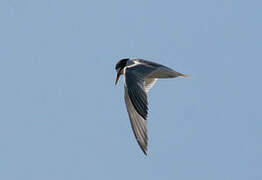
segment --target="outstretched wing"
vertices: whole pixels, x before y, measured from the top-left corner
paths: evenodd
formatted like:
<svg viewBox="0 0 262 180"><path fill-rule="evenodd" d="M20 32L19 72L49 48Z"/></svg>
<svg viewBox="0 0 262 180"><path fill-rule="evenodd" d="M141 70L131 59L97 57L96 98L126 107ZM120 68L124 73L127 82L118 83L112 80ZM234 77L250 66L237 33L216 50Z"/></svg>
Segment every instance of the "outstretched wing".
<svg viewBox="0 0 262 180"><path fill-rule="evenodd" d="M127 87L125 87L125 101L131 124L133 132L138 143L140 147L146 156L147 152L148 139L147 130L147 122L135 109L131 101L130 97L128 93Z"/></svg>
<svg viewBox="0 0 262 180"><path fill-rule="evenodd" d="M146 122L148 111L148 102L146 93L145 88L146 83L143 75L139 73L138 69L136 67L128 68L128 66L125 70L125 101L131 124L134 134L139 145L143 152L146 154L148 141L147 130L147 122ZM152 85L152 81L151 81L147 83L147 86Z"/></svg>

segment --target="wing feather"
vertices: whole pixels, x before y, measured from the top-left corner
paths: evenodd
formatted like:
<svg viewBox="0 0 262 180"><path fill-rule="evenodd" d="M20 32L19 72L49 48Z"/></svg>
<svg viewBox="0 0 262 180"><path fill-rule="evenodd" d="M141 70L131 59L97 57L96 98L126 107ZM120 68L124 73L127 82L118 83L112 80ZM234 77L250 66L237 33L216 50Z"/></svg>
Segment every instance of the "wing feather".
<svg viewBox="0 0 262 180"><path fill-rule="evenodd" d="M147 152L148 137L147 134L147 123L145 119L140 115L138 114L133 105L130 99L127 88L125 85L125 101L131 124L135 137L140 147L146 156Z"/></svg>
<svg viewBox="0 0 262 180"><path fill-rule="evenodd" d="M126 68L125 73L125 85L127 88L128 94L133 105L138 114L144 118L145 119L147 118L148 110L148 102L146 93L144 89L144 79L138 73L133 70L135 70L134 67L132 68Z"/></svg>
<svg viewBox="0 0 262 180"><path fill-rule="evenodd" d="M126 68L125 71L125 101L130 120L133 132L140 147L144 153L145 155L147 151L148 140L147 129L147 120L146 122L148 111L148 104L147 97L145 89L145 82L143 76L135 71L136 67L133 66L132 68Z"/></svg>

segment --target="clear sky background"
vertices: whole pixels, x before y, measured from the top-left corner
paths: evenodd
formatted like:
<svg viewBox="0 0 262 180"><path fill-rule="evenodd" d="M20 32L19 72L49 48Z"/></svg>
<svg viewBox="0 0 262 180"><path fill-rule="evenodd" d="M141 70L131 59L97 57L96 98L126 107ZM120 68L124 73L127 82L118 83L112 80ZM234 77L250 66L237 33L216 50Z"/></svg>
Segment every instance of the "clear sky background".
<svg viewBox="0 0 262 180"><path fill-rule="evenodd" d="M261 69L262 65L262 0L189 0L183 1L115 0L107 1L73 0L0 0L0 168L0 180L43 180L144 179L157 180L161 179L198 180L262 180L262 117L261 113L262 99ZM114 66L118 60L127 57L140 57L166 65L182 73L190 74L192 78L159 80L149 93L150 112L148 120L149 136L149 148L148 156L144 156L133 135L124 103L123 78L120 79L118 86L114 86L115 74Z"/></svg>

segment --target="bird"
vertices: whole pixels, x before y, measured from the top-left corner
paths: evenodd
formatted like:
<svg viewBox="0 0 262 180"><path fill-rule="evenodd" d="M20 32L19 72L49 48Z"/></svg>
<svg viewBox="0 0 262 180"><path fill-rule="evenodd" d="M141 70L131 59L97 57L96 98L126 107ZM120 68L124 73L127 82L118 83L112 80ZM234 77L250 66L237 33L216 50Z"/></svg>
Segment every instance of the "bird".
<svg viewBox="0 0 262 180"><path fill-rule="evenodd" d="M131 124L132 129L137 142L144 154L147 155L148 138L147 127L148 103L147 92L151 89L158 79L168 78L185 77L189 77L188 75L177 72L170 68L160 64L148 60L137 58L133 59L127 58L119 60L115 66L115 69L117 73L115 83L116 86L120 76L123 75L124 77L124 97L127 110Z"/></svg>

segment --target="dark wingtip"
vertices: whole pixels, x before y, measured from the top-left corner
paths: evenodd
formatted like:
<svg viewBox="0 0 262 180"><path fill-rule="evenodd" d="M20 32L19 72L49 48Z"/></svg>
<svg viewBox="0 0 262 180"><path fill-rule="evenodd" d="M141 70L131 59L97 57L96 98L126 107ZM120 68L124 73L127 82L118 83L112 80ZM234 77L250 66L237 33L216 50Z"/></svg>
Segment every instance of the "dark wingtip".
<svg viewBox="0 0 262 180"><path fill-rule="evenodd" d="M143 146L139 144L139 145L145 156L147 156L147 147L141 147Z"/></svg>

